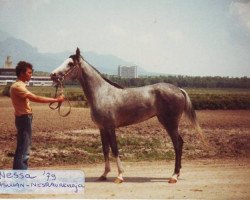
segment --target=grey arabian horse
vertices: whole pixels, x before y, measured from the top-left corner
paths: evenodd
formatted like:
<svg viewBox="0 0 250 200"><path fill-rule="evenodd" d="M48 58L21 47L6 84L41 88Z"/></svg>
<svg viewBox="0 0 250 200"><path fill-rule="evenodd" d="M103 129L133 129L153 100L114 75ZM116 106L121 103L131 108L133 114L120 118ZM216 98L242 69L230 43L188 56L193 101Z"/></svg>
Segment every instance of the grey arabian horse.
<svg viewBox="0 0 250 200"><path fill-rule="evenodd" d="M52 72L51 77L54 82L57 83L67 77L73 79L78 79L81 85L90 106L92 119L100 130L101 139L105 163L105 167L104 172L98 180L102 181L106 180L107 175L111 170L110 166L109 155L110 148L116 160L118 171L118 175L115 181L117 183L123 182L123 168L119 157L115 129L119 127L125 126L141 122L153 117L156 116L161 124L163 125L172 140L175 152L175 167L174 172L169 181L171 184L177 182L177 179L180 174L183 140L178 131L178 127L181 116L185 112L190 121L201 135L202 136L199 126L197 122L196 115L189 97L185 91L173 85L165 83L159 83L147 86L135 88L124 88L112 82L104 77L80 55L80 51L77 47L76 54L71 56L67 59L56 69Z"/></svg>

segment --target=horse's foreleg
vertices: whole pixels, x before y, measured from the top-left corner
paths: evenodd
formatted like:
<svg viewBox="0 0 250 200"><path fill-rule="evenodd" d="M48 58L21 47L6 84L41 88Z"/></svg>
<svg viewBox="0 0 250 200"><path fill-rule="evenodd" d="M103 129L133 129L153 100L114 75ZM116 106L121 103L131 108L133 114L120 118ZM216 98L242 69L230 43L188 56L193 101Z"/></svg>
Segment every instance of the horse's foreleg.
<svg viewBox="0 0 250 200"><path fill-rule="evenodd" d="M119 155L118 157L117 155L116 160L118 171L118 176L115 182L118 183L120 183L124 181L123 176L123 172L124 172L121 161Z"/></svg>
<svg viewBox="0 0 250 200"><path fill-rule="evenodd" d="M117 166L118 170L118 175L115 181L113 182L118 183L122 183L124 181L123 177L123 173L124 171L122 166L121 161L119 157L119 153L117 143L115 131L115 129L110 129L109 132L109 138L111 149L113 154L116 159Z"/></svg>
<svg viewBox="0 0 250 200"><path fill-rule="evenodd" d="M109 154L110 148L109 139L107 131L103 130L100 130L102 144L103 154L104 154L105 166L104 173L100 176L98 180L100 181L104 181L107 180L107 174L111 171L109 158Z"/></svg>

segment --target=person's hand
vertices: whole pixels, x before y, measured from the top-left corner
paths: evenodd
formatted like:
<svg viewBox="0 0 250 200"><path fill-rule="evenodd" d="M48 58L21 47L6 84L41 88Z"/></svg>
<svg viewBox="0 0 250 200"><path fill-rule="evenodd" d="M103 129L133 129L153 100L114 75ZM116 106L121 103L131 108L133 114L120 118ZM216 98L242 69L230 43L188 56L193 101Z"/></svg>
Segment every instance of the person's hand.
<svg viewBox="0 0 250 200"><path fill-rule="evenodd" d="M61 95L57 97L57 101L59 102L63 102L65 99L65 97L62 93Z"/></svg>

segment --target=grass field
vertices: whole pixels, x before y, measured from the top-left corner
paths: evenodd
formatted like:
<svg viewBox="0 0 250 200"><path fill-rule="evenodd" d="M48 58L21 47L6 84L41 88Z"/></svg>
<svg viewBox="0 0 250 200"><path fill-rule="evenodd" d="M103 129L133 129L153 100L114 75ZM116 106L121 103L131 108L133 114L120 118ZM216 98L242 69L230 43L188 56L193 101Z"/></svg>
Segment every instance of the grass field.
<svg viewBox="0 0 250 200"><path fill-rule="evenodd" d="M196 110L209 109L250 109L250 89L223 88L184 88L189 94L194 106ZM64 90L65 96L71 101L77 101L77 103L73 104L77 107L87 107L87 102L85 96L80 86L67 86ZM29 87L29 90L38 95L43 96L49 97L53 97L55 93L55 87ZM0 95L2 95L5 87L0 85Z"/></svg>
<svg viewBox="0 0 250 200"><path fill-rule="evenodd" d="M189 94L195 109L199 110L206 109L250 109L250 89L241 89L229 88L231 89L225 88L188 88L186 89Z"/></svg>

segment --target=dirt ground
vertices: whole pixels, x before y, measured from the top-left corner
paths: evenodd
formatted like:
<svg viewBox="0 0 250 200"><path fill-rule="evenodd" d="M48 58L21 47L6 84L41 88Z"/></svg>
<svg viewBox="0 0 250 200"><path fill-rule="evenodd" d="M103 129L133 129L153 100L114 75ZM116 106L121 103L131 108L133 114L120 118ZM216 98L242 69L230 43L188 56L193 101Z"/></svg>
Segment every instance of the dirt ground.
<svg viewBox="0 0 250 200"><path fill-rule="evenodd" d="M250 168L249 159L222 159L218 160L194 160L190 161L186 160L183 163L183 169L180 178L176 184L170 184L167 182L168 178L172 171L173 161L169 162L124 162L125 176L125 182L118 184L113 183L117 173L116 166L112 164L112 171L110 174L109 179L105 182L97 182L98 175L103 171L103 164L99 164L75 166L57 166L46 168L47 169L79 169L84 171L86 178L85 190L84 195L0 195L0 198L69 198L102 199L221 199L250 199L250 194L249 190L250 182Z"/></svg>
<svg viewBox="0 0 250 200"><path fill-rule="evenodd" d="M108 182L95 182L96 178L103 172L103 164L99 162L91 164L87 162L77 163L73 165L62 162L54 162L51 158L58 153L57 150L48 158L44 158L45 150L39 149L39 143L56 143L65 142L66 146L73 146L80 138L79 134L86 139L90 135L99 139L99 134L97 129L90 118L89 109L85 108L73 108L69 117L63 118L59 117L57 111L52 111L45 105L32 104L34 114L33 129L34 147L33 151L37 152L41 150L40 154L33 154L33 158L30 163L31 168L38 169L44 168L49 169L80 169L84 171L86 176L86 184L84 196L62 196L14 195L0 195L0 198L111 198L116 198L179 199L250 199L250 194L249 190L250 184L250 110L207 110L197 111L199 121L205 135L210 144L209 150L204 146L195 133L189 126L185 119L181 120L180 131L185 142L183 154L183 166L180 178L176 184L168 184L167 180L173 172L174 160L129 162L127 161L123 162L125 170L125 182L118 185L112 182L116 175L117 171L114 162L112 162L112 170ZM15 148L16 132L14 125L13 109L11 106L10 99L5 97L0 97L0 169L10 169L13 156L13 152ZM152 136L160 138L165 135L165 131L155 117L145 122L131 126L117 129L117 134L122 135L127 134L136 135L150 139ZM166 138L167 142L166 148L172 149L170 140ZM63 157L70 157L67 151Z"/></svg>

